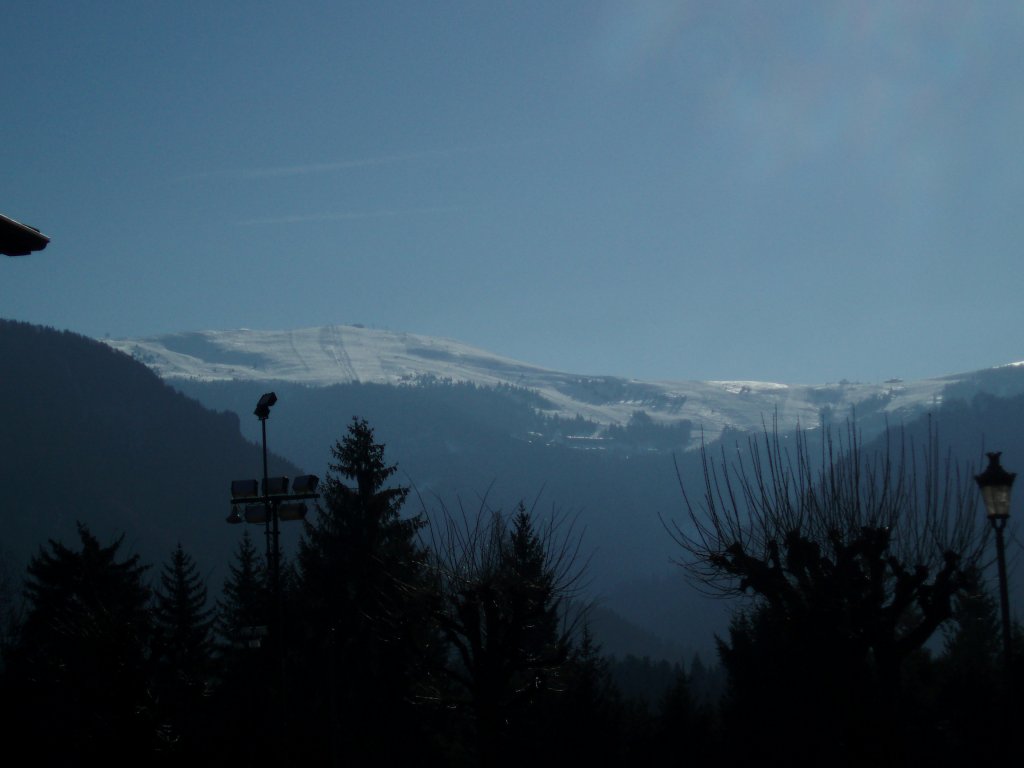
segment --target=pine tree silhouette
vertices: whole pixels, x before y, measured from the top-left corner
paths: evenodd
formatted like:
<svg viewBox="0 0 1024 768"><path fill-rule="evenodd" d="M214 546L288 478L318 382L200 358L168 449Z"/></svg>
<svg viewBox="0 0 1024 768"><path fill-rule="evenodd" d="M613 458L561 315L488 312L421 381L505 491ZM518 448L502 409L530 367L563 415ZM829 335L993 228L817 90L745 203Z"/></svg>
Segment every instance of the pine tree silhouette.
<svg viewBox="0 0 1024 768"><path fill-rule="evenodd" d="M201 752L209 713L206 708L213 669L212 665L214 610L207 603L207 589L198 573L196 564L179 543L161 573L161 583L156 595L154 615L156 628L154 648L156 675L155 687L160 712L170 744L168 748L178 755L195 756Z"/></svg>
<svg viewBox="0 0 1024 768"><path fill-rule="evenodd" d="M158 746L156 716L150 692L149 650L152 637L150 592L142 580L146 569L136 556L121 556L122 537L104 547L85 525L77 526L81 547L78 551L52 540L29 562L25 587L27 607L24 623L8 662L8 727L15 744L8 745L16 754L33 755L45 764L108 760L112 754L141 760ZM60 738L52 736L55 725L59 726Z"/></svg>
<svg viewBox="0 0 1024 768"><path fill-rule="evenodd" d="M329 475L324 482L323 500L315 520L307 523L299 547L296 586L293 598L302 627L301 659L297 652L295 677L306 682L300 697L310 708L299 726L308 728L305 743L346 760L360 762L372 757L376 764L400 763L415 756L418 762L424 760L423 744L409 738L395 738L396 732L414 733L420 718L415 706L429 662L442 652L430 626L425 551L417 539L424 520L401 515L409 489L389 484L398 468L385 462L384 449L365 420L353 419L344 438L333 446Z"/></svg>

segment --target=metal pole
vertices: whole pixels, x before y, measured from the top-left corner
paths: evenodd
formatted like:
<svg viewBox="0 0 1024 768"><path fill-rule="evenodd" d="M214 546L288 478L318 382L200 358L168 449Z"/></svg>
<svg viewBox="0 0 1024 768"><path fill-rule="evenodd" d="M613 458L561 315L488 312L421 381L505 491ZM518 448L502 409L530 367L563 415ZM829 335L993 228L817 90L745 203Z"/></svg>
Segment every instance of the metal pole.
<svg viewBox="0 0 1024 768"><path fill-rule="evenodd" d="M271 528L270 517L266 494L267 494L268 474L267 449L266 424L266 417L261 417L262 439L263 476L261 494L267 515L265 523L266 554L267 566L272 569L271 548Z"/></svg>
<svg viewBox="0 0 1024 768"><path fill-rule="evenodd" d="M275 500L271 504L271 511L274 561L273 570L273 587L275 594L275 599L278 604L278 612L281 613L280 563L279 524L279 506L280 502Z"/></svg>
<svg viewBox="0 0 1024 768"><path fill-rule="evenodd" d="M1011 670L1012 664L1012 640L1005 556L1005 549L1003 531L1007 520L993 518L992 522L996 533L996 541L998 572L1001 608L1005 678L1008 686L1012 684Z"/></svg>
<svg viewBox="0 0 1024 768"><path fill-rule="evenodd" d="M267 496L268 476L268 459L266 429L266 417L261 419L262 432L263 486L262 496L266 512L265 530L267 551L267 562L269 570L271 598L273 604L271 608L274 626L271 635L275 634L280 631L282 609L280 583L280 562L278 500L272 500Z"/></svg>
<svg viewBox="0 0 1024 768"><path fill-rule="evenodd" d="M270 500L268 494L268 458L266 428L267 416L260 416L262 439L263 476L262 497L266 513L265 530L267 550L267 563L270 570L270 580L269 587L271 603L268 607L269 640L271 657L277 678L276 692L271 693L268 709L268 724L277 725L280 703L277 696L284 697L284 673L283 646L281 637L282 623L281 597L279 579L279 565L277 500ZM273 734L273 754L279 758L282 754L282 745L279 731L276 727L271 729Z"/></svg>

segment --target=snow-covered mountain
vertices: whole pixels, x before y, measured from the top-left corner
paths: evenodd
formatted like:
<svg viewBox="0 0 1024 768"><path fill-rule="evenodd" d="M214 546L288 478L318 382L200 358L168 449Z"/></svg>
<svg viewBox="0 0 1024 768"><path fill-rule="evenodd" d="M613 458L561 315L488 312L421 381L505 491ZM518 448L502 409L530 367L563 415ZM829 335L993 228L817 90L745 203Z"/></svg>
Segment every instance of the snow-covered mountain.
<svg viewBox="0 0 1024 768"><path fill-rule="evenodd" d="M332 326L288 331L206 331L106 342L151 367L158 375L211 410L234 412L241 435L258 445L261 429L251 410L261 393L274 389L282 401L271 439L271 450L307 472L327 473L331 447L353 417L366 418L400 470L399 482L416 490L415 498L429 516L442 508L474 510L477 504L508 511L520 502L579 515L589 559L588 580L605 605L657 636L676 639L690 649L706 649L713 632L726 632L727 620L720 603L707 602L680 583L671 563L679 553L663 524L682 515L680 484L700 490L703 477L700 457L677 450L716 440L725 428L758 432L776 416L781 430L817 426L824 416L839 423L854 409L865 445L889 425L908 424L912 440L921 435L921 411L933 412L960 466L976 467L982 449L1005 450L1009 466L1019 466L1013 456L1024 456L1024 398L1010 398L1024 392L1024 366L1009 366L927 380L801 385L747 381L645 381L551 370L509 359L451 340L351 326ZM656 430L634 416L641 411L656 423L677 428ZM480 388L438 385L445 381L472 383ZM561 419L537 419L530 407ZM516 387L523 391L485 391L485 387Z"/></svg>
<svg viewBox="0 0 1024 768"><path fill-rule="evenodd" d="M647 381L556 371L505 358L454 340L347 325L330 326L284 331L235 330L187 332L140 339L104 340L150 367L166 380L291 382L315 387L355 382L411 386L429 380L448 380L486 386L507 385L531 390L544 399L544 412L569 418L580 416L601 426L627 424L636 411L643 411L656 423L668 424L689 419L695 426L694 439L714 440L724 428L760 429L765 419L778 418L780 428L791 429L799 423L811 428L818 424L823 408L843 417L854 409L898 420L940 403L946 387L979 375L965 374L910 382L894 379L881 383L841 382L817 385L798 385L753 381Z"/></svg>

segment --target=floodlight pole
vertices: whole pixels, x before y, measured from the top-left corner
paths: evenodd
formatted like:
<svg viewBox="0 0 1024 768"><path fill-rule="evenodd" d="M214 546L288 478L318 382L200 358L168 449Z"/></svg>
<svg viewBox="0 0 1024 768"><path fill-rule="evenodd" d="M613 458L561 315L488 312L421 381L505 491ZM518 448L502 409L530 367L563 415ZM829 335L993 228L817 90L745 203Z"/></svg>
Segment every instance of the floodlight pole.
<svg viewBox="0 0 1024 768"><path fill-rule="evenodd" d="M261 492L264 505L267 560L270 571L270 588L273 604L267 616L270 627L269 637L272 648L272 655L277 660L278 690L281 697L285 697L285 679L283 653L283 605L279 577L279 548L277 502L270 500L270 489L268 471L268 458L266 424L271 408L277 401L276 393L270 392L261 396L254 411L261 424L263 474ZM276 719L279 705L277 697L272 696L269 705L272 720ZM275 730L275 753L281 755L281 745Z"/></svg>
<svg viewBox="0 0 1024 768"><path fill-rule="evenodd" d="M275 599L279 599L280 590L279 575L279 528L276 502L270 500L267 504L268 512L265 524L265 534L268 566L270 567L272 588ZM268 455L266 429L266 424L269 413L259 416L262 435L263 493L265 497L268 484Z"/></svg>
<svg viewBox="0 0 1024 768"><path fill-rule="evenodd" d="M290 494L288 476L269 478L266 424L271 408L278 400L274 392L262 395L254 411L261 424L263 473L261 488L257 479L232 480L231 501L232 511L225 521L231 524L246 522L265 524L268 576L265 586L268 596L266 620L269 637L269 658L276 660L276 695L271 695L267 705L271 720L276 720L278 711L285 711L286 683L284 668L284 621L283 598L280 580L280 520L291 521L305 519L306 510L305 501L319 499L316 490L320 478L314 475L295 476ZM274 754L282 755L281 744L277 742ZM244 516L238 512L241 506L244 510Z"/></svg>
<svg viewBox="0 0 1024 768"><path fill-rule="evenodd" d="M320 479L314 475L304 475L294 478L293 492L288 492L289 477L269 477L266 423L272 406L277 402L276 393L270 392L262 395L254 411L261 424L262 448L262 488L256 479L232 481L232 512L226 521L235 524L245 521L255 523L264 522L266 538L266 557L268 572L267 589L276 605L276 614L282 614L280 572L280 520L299 520L305 517L306 508L304 503L295 503L319 498L316 489ZM237 505L246 504L245 517L239 514Z"/></svg>
<svg viewBox="0 0 1024 768"><path fill-rule="evenodd" d="M280 601L279 560L279 526L277 510L277 503L273 501L266 501L267 513L265 528L267 561L270 572L272 589L276 601ZM276 403L277 398L275 393L271 392L263 395L260 399L254 412L261 424L262 442L262 464L263 468L262 489L262 494L266 500L268 493L268 456L266 426L270 411L270 407Z"/></svg>

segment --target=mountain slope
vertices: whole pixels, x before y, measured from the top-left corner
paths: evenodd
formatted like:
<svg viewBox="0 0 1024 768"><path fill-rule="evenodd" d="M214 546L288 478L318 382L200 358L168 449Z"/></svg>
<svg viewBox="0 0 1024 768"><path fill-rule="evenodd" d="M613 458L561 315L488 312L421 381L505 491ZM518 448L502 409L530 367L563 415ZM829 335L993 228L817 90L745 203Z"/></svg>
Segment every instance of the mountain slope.
<svg viewBox="0 0 1024 768"><path fill-rule="evenodd" d="M647 382L569 374L521 364L455 342L348 326L283 332L241 331L180 334L156 339L107 342L147 363L180 390L211 408L239 413L242 433L257 440L259 425L250 410L261 392L273 387L280 399L270 426L270 445L311 471L323 473L329 449L354 415L368 419L400 470L399 481L414 486L413 506L421 499L428 515L444 507L473 514L481 505L508 510L522 499L543 514L552 509L578 517L592 590L611 609L654 634L711 653L712 631L724 628L723 605L702 598L681 585L671 559L678 554L662 523L683 514L679 483L699 490L703 477L698 454L681 450L726 435L729 450L777 416L780 430L786 434L798 423L814 427L822 420L841 423L856 408L857 424L866 443L889 423L920 434L929 413L963 465L977 465L985 434L1024 433L1015 402L1005 403L1010 419L1004 424L990 392L1006 399L1024 391L1024 367L1012 366L918 382L808 386L730 382ZM1014 459L1015 441L993 446L1007 451L1007 466L1024 466Z"/></svg>
<svg viewBox="0 0 1024 768"><path fill-rule="evenodd" d="M973 373L911 382L894 379L877 384L843 382L820 385L795 385L757 381L653 382L555 371L515 361L452 340L343 325L285 331L242 330L189 332L142 339L107 340L108 344L147 364L167 381L281 381L312 386L358 383L410 386L433 378L486 386L506 385L531 390L540 397L539 411L566 419L580 417L601 427L628 424L635 412L642 411L656 424L693 423L692 448L702 439L715 440L726 427L742 430L759 429L765 417L777 417L782 428L817 425L823 411L844 415L857 408L862 418L903 418L939 404L945 388L973 377Z"/></svg>
<svg viewBox="0 0 1024 768"><path fill-rule="evenodd" d="M238 417L232 412L213 413L161 381L152 371L105 345L78 335L9 321L0 321L0 357L5 363L0 386L0 484L5 490L2 510L5 555L20 564L49 538L73 542L79 520L104 539L126 533L126 545L149 563L162 563L179 540L209 573L222 576L240 531L226 524L230 480L256 476L261 470L260 449L240 435ZM292 475L298 471L294 465L272 455L271 472Z"/></svg>

